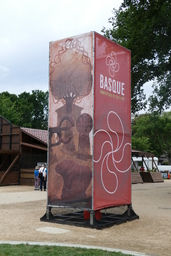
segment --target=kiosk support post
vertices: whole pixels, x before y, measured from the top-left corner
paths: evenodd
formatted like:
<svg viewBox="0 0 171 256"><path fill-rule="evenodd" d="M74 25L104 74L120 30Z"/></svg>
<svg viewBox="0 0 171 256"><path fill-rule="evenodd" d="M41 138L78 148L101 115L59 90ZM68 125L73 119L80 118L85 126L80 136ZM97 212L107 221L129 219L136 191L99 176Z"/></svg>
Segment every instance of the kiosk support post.
<svg viewBox="0 0 171 256"><path fill-rule="evenodd" d="M90 212L90 225L93 225L94 212L93 210L91 211Z"/></svg>

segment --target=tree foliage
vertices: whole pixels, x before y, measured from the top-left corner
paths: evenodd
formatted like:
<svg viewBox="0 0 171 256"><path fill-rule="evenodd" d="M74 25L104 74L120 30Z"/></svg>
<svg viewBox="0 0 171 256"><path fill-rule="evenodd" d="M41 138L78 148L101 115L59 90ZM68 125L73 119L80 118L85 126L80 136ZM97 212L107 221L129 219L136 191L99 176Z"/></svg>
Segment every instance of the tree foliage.
<svg viewBox="0 0 171 256"><path fill-rule="evenodd" d="M0 115L2 116L12 123L18 126L30 128L41 129L47 129L48 125L48 92L43 92L39 90L36 90L31 93L24 92L18 95L7 93L9 92L4 92L0 94L0 102L1 100L0 109Z"/></svg>
<svg viewBox="0 0 171 256"><path fill-rule="evenodd" d="M161 115L155 113L153 114L149 114L141 115L135 118L132 125L132 148L140 150L150 152L155 154L155 156L160 157L163 153L168 158L170 163L171 163L171 112L165 112Z"/></svg>
<svg viewBox="0 0 171 256"><path fill-rule="evenodd" d="M136 135L132 137L132 148L136 150L145 151L143 152L148 152L150 151L150 147L149 138L143 136L139 137L137 137Z"/></svg>
<svg viewBox="0 0 171 256"><path fill-rule="evenodd" d="M159 108L162 106L168 107L171 101L171 59L171 14L171 0L124 0L119 9L120 10L113 10L113 16L108 20L112 25L111 29L102 28L104 29L102 31L106 37L118 43L131 50L131 64L132 82L131 86L132 104L132 112L135 112L145 107L144 101L145 97L142 86L147 82L153 80L157 81L157 85L155 85L155 95L149 100L152 104L151 106ZM159 99L157 100L158 95L159 95Z"/></svg>
<svg viewBox="0 0 171 256"><path fill-rule="evenodd" d="M17 96L13 94L11 94L11 95L7 92L0 94L0 103L1 101L0 108L0 115L4 117L9 120L11 121L9 122L16 124L14 123L19 123L21 117L21 113L16 109L16 102Z"/></svg>
<svg viewBox="0 0 171 256"><path fill-rule="evenodd" d="M32 126L35 128L44 129L48 127L48 92L43 92L39 90L34 90L36 91L32 91L31 100L31 101L33 105L33 111L32 122Z"/></svg>

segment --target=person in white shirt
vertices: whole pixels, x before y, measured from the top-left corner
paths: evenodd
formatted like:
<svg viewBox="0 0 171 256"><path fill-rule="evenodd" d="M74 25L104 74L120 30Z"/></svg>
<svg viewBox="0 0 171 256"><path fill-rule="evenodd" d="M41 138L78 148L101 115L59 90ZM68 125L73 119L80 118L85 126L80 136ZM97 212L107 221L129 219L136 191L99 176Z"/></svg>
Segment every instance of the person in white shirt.
<svg viewBox="0 0 171 256"><path fill-rule="evenodd" d="M41 166L39 170L40 185L40 189L42 192L42 184L44 187L44 191L46 191L46 185L47 171L45 164Z"/></svg>

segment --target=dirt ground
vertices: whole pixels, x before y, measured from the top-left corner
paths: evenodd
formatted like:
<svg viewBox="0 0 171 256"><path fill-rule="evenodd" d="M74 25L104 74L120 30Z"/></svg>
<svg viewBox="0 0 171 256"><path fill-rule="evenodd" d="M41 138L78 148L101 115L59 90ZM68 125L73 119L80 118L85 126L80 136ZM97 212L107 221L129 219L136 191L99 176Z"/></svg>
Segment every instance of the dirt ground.
<svg viewBox="0 0 171 256"><path fill-rule="evenodd" d="M46 213L47 192L41 191L34 191L34 187L22 186L0 186L0 241L22 241L45 242L63 243L70 244L78 244L98 246L134 251L152 255L171 256L171 180L166 180L161 183L152 183L136 184L132 185L132 202L133 208L136 214L139 215L139 219L100 230L74 226L43 222L39 220ZM66 233L60 232L62 233L49 232L49 230L53 231L56 228L62 229Z"/></svg>

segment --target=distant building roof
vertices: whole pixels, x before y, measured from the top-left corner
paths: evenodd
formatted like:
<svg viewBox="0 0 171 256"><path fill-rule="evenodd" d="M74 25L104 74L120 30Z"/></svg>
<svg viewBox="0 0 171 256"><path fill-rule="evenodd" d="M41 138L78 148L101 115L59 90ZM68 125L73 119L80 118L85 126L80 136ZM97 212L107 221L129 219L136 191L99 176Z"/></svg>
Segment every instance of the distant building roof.
<svg viewBox="0 0 171 256"><path fill-rule="evenodd" d="M148 157L146 158L150 157L154 157L154 154L152 153L141 151L136 150L132 149L131 152L132 152L132 156L139 157Z"/></svg>
<svg viewBox="0 0 171 256"><path fill-rule="evenodd" d="M43 130L37 129L27 128L21 127L21 131L22 131L32 137L46 144L47 146L48 142L48 130Z"/></svg>

